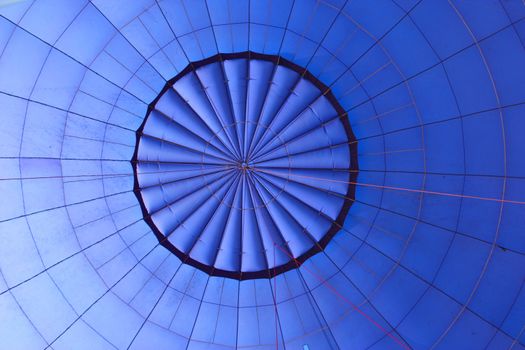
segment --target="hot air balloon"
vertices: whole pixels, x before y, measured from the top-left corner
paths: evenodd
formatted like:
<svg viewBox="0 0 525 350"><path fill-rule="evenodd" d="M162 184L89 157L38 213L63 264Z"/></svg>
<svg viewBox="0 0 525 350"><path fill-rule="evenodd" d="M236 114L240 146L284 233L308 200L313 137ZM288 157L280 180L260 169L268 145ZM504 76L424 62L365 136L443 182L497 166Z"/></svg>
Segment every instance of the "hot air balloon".
<svg viewBox="0 0 525 350"><path fill-rule="evenodd" d="M525 349L525 4L520 0L19 0L0 3L0 350L103 350L244 349L248 350Z"/></svg>

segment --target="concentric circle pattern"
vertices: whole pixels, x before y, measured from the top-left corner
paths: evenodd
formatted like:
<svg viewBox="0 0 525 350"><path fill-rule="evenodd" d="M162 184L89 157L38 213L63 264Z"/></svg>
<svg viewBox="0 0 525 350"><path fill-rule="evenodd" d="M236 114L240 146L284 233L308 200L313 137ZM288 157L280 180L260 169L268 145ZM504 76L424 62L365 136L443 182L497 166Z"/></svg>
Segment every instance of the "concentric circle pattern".
<svg viewBox="0 0 525 350"><path fill-rule="evenodd" d="M525 4L523 0L0 0L0 350L525 350Z"/></svg>
<svg viewBox="0 0 525 350"><path fill-rule="evenodd" d="M298 266L310 256L324 248L330 239L342 226L353 199L357 169L356 151L357 146L346 115L329 90L306 70L280 57L245 52L240 54L218 55L192 64L168 83L159 96L150 106L148 115L137 133L137 144L133 162L136 178L136 193L144 211L144 216L161 243L185 262L200 268L210 274L243 279L269 277Z"/></svg>

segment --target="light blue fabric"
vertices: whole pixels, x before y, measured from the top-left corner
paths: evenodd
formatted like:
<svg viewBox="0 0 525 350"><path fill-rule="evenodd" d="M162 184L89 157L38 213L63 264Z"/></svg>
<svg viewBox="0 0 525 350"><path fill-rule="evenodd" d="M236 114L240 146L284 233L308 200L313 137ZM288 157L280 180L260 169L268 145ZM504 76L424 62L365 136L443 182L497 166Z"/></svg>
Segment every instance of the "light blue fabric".
<svg viewBox="0 0 525 350"><path fill-rule="evenodd" d="M273 349L525 349L525 48L525 4L519 0L96 0L0 1L0 349ZM160 245L144 218L135 193L132 160L137 131L147 114L149 105L169 81L191 63L217 55L247 51L278 56L306 69L331 90L346 113L358 143L359 172L354 201L342 227L324 249L295 268L271 278L240 280L211 275L190 265Z"/></svg>

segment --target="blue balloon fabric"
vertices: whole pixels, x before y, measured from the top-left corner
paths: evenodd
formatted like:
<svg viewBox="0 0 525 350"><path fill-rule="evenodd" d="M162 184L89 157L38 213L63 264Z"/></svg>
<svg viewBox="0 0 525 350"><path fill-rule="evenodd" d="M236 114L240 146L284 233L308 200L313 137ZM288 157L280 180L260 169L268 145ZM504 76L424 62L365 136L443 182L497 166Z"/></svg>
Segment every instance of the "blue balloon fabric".
<svg viewBox="0 0 525 350"><path fill-rule="evenodd" d="M248 350L389 349L525 349L525 2L519 0L7 0L0 2L0 350L103 350L244 349Z"/></svg>

